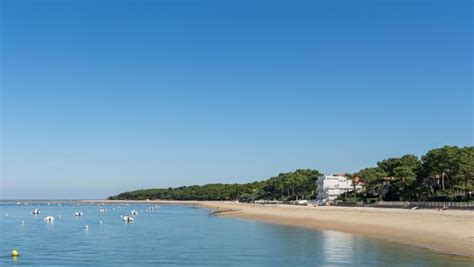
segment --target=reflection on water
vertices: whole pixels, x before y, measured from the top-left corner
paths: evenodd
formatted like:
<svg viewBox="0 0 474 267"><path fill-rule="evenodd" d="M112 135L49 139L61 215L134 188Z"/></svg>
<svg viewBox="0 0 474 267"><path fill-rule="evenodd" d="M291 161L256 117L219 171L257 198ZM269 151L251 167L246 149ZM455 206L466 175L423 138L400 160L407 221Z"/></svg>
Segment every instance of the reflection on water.
<svg viewBox="0 0 474 267"><path fill-rule="evenodd" d="M98 213L98 205L83 205L79 208L76 203L69 203L61 206L53 205L26 206L8 205L0 205L0 265L10 265L15 260L15 265L59 265L63 266L106 265L112 266L123 265L159 265L266 266L383 266L391 265L406 266L468 266L474 262L465 258L440 254L429 250L332 231L316 231L224 217L208 217L208 210L177 206L164 206L159 209L149 210L147 205L120 205L107 206L107 211ZM120 216L127 214L134 209L139 211L133 223L124 223ZM12 249L18 249L21 255L16 260L8 255ZM57 219L53 223L45 223L42 218L50 214ZM43 212L38 216L31 215L31 210L37 207ZM80 208L85 215L78 218L73 213Z"/></svg>
<svg viewBox="0 0 474 267"><path fill-rule="evenodd" d="M322 255L326 262L346 263L350 263L354 256L353 254L354 250L354 235L339 232L331 231L324 231L320 233L322 237L321 245Z"/></svg>

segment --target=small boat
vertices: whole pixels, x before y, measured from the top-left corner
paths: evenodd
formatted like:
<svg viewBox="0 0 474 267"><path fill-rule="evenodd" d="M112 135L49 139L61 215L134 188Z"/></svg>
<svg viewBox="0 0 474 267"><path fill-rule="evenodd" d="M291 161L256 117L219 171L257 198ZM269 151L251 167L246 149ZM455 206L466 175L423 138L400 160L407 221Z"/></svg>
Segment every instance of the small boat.
<svg viewBox="0 0 474 267"><path fill-rule="evenodd" d="M138 213L138 211L134 210L133 210L129 213L132 215L137 215Z"/></svg>
<svg viewBox="0 0 474 267"><path fill-rule="evenodd" d="M83 212L76 212L75 211L74 216L78 217L83 216Z"/></svg>
<svg viewBox="0 0 474 267"><path fill-rule="evenodd" d="M134 219L130 216L127 215L122 217L123 221L129 223L133 221Z"/></svg>
<svg viewBox="0 0 474 267"><path fill-rule="evenodd" d="M98 210L99 213L104 213L105 211L105 209L101 208L99 209Z"/></svg>
<svg viewBox="0 0 474 267"><path fill-rule="evenodd" d="M40 210L38 209L34 209L31 213L34 215L39 215L40 214Z"/></svg>
<svg viewBox="0 0 474 267"><path fill-rule="evenodd" d="M48 223L50 223L54 222L54 217L52 216L48 216L44 218L44 221Z"/></svg>

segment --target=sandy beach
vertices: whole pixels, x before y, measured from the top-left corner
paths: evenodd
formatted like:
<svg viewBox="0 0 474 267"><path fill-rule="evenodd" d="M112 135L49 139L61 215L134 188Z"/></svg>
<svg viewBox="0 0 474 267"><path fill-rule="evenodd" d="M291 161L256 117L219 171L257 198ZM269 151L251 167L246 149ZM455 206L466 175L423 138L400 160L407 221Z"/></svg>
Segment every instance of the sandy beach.
<svg viewBox="0 0 474 267"><path fill-rule="evenodd" d="M379 238L402 243L436 250L445 253L474 257L474 211L460 210L447 210L443 211L433 210L418 210L353 207L324 207L277 205L266 205L246 204L231 202L169 201L110 201L90 200L84 202L99 203L152 203L193 205L218 210L220 216L228 216L277 224L325 230L332 230L362 235L374 238Z"/></svg>

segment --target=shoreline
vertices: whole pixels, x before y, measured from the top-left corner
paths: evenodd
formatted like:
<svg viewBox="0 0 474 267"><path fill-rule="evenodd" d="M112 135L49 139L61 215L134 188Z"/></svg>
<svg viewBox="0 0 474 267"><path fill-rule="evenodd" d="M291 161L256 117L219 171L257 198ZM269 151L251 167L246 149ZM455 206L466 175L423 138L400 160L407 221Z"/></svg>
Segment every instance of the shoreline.
<svg viewBox="0 0 474 267"><path fill-rule="evenodd" d="M387 208L341 207L324 207L280 205L265 205L230 202L208 201L178 201L156 200L151 201L91 200L83 200L82 203L92 203L165 204L197 206L221 211L216 213L217 216L226 216L275 224L307 228L318 230L330 230L366 236L434 250L444 253L474 258L474 212L463 210L448 210L444 211L430 210L415 210Z"/></svg>

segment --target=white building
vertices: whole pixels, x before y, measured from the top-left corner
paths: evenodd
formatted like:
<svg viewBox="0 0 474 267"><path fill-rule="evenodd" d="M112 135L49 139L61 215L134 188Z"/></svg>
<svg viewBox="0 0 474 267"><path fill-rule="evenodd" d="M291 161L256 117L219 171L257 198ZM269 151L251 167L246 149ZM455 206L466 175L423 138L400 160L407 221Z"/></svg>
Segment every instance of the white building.
<svg viewBox="0 0 474 267"><path fill-rule="evenodd" d="M323 201L332 201L336 199L339 195L349 191L353 190L352 179L347 179L344 175L337 174L324 176L319 177L316 183L317 187L316 191L317 195L316 199Z"/></svg>

